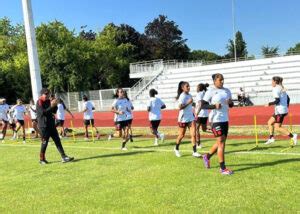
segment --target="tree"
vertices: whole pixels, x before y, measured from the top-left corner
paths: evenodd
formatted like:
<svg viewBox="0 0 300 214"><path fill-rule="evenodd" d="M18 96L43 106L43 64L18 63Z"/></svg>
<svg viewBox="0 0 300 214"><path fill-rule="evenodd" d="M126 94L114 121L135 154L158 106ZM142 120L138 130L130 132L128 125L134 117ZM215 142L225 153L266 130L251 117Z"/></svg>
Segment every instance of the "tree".
<svg viewBox="0 0 300 214"><path fill-rule="evenodd" d="M274 47L269 47L268 45L266 46L262 46L261 51L262 51L262 55L265 57L270 57L279 55L278 54L279 48L278 46Z"/></svg>
<svg viewBox="0 0 300 214"><path fill-rule="evenodd" d="M300 53L300 43L297 43L295 46L288 49L287 54L296 53Z"/></svg>
<svg viewBox="0 0 300 214"><path fill-rule="evenodd" d="M243 38L242 33L239 31L237 31L235 36L236 46L236 54L237 58L244 57L246 57L248 52L247 51L247 45ZM233 40L229 39L229 43L226 48L227 48L228 52L228 54L224 57L229 58L233 58L235 57L234 50L234 44Z"/></svg>
<svg viewBox="0 0 300 214"><path fill-rule="evenodd" d="M159 15L159 17L154 19L152 22L148 23L145 29L145 35L147 39L144 39L144 48L150 50L152 60L153 59L188 59L189 47L185 44L187 40L182 38L182 32L176 23L167 19L167 16Z"/></svg>
<svg viewBox="0 0 300 214"><path fill-rule="evenodd" d="M211 61L218 60L222 58L222 57L216 54L217 53L210 52L206 50L195 50L191 52L190 52L189 56L189 60L196 60Z"/></svg>

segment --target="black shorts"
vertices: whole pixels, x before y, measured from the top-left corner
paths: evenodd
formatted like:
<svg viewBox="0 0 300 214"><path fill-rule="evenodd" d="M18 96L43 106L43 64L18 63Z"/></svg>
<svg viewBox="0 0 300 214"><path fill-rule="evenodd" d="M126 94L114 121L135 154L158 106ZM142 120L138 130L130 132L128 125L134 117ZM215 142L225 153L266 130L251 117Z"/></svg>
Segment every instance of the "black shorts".
<svg viewBox="0 0 300 214"><path fill-rule="evenodd" d="M10 122L3 119L1 120L4 124L8 124Z"/></svg>
<svg viewBox="0 0 300 214"><path fill-rule="evenodd" d="M124 128L128 126L128 121L117 121L116 124L116 130L119 131Z"/></svg>
<svg viewBox="0 0 300 214"><path fill-rule="evenodd" d="M24 120L17 120L17 124L18 123L22 126L24 126L25 123Z"/></svg>
<svg viewBox="0 0 300 214"><path fill-rule="evenodd" d="M34 122L37 123L37 119L32 119L33 120L31 120L33 124Z"/></svg>
<svg viewBox="0 0 300 214"><path fill-rule="evenodd" d="M91 120L84 120L84 125L86 126L90 125L94 126L94 119L89 119Z"/></svg>
<svg viewBox="0 0 300 214"><path fill-rule="evenodd" d="M273 114L272 116L275 120L275 123L279 123L282 124L286 115L287 115L287 113L285 114L276 114L278 115Z"/></svg>
<svg viewBox="0 0 300 214"><path fill-rule="evenodd" d="M131 120L126 120L128 125L131 125L133 120L134 119L129 119Z"/></svg>
<svg viewBox="0 0 300 214"><path fill-rule="evenodd" d="M9 123L9 127L12 129L15 129L16 128L16 124L14 123Z"/></svg>
<svg viewBox="0 0 300 214"><path fill-rule="evenodd" d="M212 126L212 131L215 137L219 137L225 135L223 136L227 136L228 134L229 125L228 122L220 122L216 123L213 123Z"/></svg>
<svg viewBox="0 0 300 214"><path fill-rule="evenodd" d="M181 129L182 128L190 127L193 122L193 121L189 122L178 122L178 125Z"/></svg>
<svg viewBox="0 0 300 214"><path fill-rule="evenodd" d="M208 117L198 117L196 121L197 124L206 125L208 120Z"/></svg>
<svg viewBox="0 0 300 214"><path fill-rule="evenodd" d="M161 121L162 120L153 120L151 121L150 122L150 128L153 130L157 130Z"/></svg>
<svg viewBox="0 0 300 214"><path fill-rule="evenodd" d="M56 120L55 125L56 127L60 126L63 127L64 125L64 120Z"/></svg>

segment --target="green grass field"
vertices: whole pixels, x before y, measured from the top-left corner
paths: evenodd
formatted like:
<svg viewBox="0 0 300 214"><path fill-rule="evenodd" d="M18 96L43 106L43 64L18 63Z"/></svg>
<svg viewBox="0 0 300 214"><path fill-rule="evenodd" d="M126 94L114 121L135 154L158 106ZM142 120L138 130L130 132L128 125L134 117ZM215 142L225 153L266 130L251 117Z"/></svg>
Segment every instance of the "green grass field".
<svg viewBox="0 0 300 214"><path fill-rule="evenodd" d="M212 157L212 168L208 170L204 168L202 160L191 157L191 145L187 138L180 147L183 155L180 159L173 154L174 139L169 140L157 147L152 146L153 139L136 138L134 142L128 144L128 151L120 151L120 139L109 141L105 139L90 143L83 141L78 141L74 144L70 138L63 141L67 154L75 156L76 161L64 164L60 162L60 158L53 143L48 147L47 158L51 163L47 165L38 165L39 147L39 141L31 141L25 145L7 140L4 144L0 144L0 213L136 213L269 213L295 213L300 212L300 145L281 153L289 144L288 140L282 140L268 146L262 145L256 150L248 151L254 144L254 140L228 140L227 145L226 163L228 167L234 170L235 174L231 176L222 176L219 172L217 157ZM214 143L214 139L203 139L204 148L198 151L203 154Z"/></svg>

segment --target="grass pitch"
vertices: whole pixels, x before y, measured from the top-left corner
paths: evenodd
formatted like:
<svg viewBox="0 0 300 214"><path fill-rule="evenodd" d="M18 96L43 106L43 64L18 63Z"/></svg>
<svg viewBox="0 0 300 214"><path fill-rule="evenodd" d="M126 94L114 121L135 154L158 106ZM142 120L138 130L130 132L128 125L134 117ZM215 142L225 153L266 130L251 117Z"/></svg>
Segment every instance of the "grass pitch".
<svg viewBox="0 0 300 214"><path fill-rule="evenodd" d="M136 138L133 143L128 143L128 151L120 151L120 139L109 141L104 139L91 143L80 141L73 143L71 138L62 140L67 154L76 158L75 162L63 164L53 143L48 147L47 158L51 163L47 165L39 165L38 161L40 142L33 140L25 145L7 140L4 144L0 144L0 213L130 213L248 213L300 213L300 147L295 147L284 152L280 152L289 146L288 140L276 141L274 145L265 146L261 140L257 150L248 151L254 144L254 140L228 140L226 150L226 163L229 168L234 170L235 174L231 176L222 176L219 172L217 157L213 157L211 161L212 168L208 170L203 167L202 159L193 158L191 145L187 138L180 147L183 155L180 159L174 156L173 150L175 139L171 139L157 147L153 146L153 139ZM202 153L209 150L210 146L214 143L214 139L203 139L204 148L198 151Z"/></svg>

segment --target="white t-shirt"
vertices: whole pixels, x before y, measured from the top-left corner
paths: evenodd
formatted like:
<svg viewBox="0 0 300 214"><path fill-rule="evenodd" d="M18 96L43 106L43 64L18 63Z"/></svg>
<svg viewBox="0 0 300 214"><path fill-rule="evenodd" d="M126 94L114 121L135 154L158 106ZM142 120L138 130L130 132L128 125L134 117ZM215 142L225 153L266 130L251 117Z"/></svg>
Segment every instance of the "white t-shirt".
<svg viewBox="0 0 300 214"><path fill-rule="evenodd" d="M16 118L18 120L24 120L24 115L26 111L26 108L22 105L17 105L13 107L14 113L14 118Z"/></svg>
<svg viewBox="0 0 300 214"><path fill-rule="evenodd" d="M221 104L221 108L219 109L213 109L210 113L209 118L211 123L225 122L229 121L229 117L228 110L229 112L228 100L233 98L230 90L226 88L223 88L219 89L215 87L213 87L208 89L203 98L203 100L213 105L217 103L219 103Z"/></svg>
<svg viewBox="0 0 300 214"><path fill-rule="evenodd" d="M8 121L8 117L9 105L5 103L6 104L1 104L0 107L0 120Z"/></svg>
<svg viewBox="0 0 300 214"><path fill-rule="evenodd" d="M33 120L37 119L36 109L36 105L30 105L29 110L31 119Z"/></svg>
<svg viewBox="0 0 300 214"><path fill-rule="evenodd" d="M200 106L199 107L199 102L201 102L202 101L205 94L205 93L204 89L203 91L201 91L197 93L195 101L196 101L196 111L198 110ZM209 113L210 112L206 109L201 109L198 115L196 116L201 117L208 117Z"/></svg>
<svg viewBox="0 0 300 214"><path fill-rule="evenodd" d="M87 101L83 103L83 109L86 110L83 115L84 115L84 120L89 120L94 119L93 114L93 109L94 107L91 101Z"/></svg>
<svg viewBox="0 0 300 214"><path fill-rule="evenodd" d="M179 112L178 118L178 122L186 123L189 122L194 121L195 119L193 111L192 103L191 103L183 109L182 108ZM183 105L187 104L188 100L189 100L193 97L189 94L184 93L186 92L182 92L178 100L178 105L183 104Z"/></svg>
<svg viewBox="0 0 300 214"><path fill-rule="evenodd" d="M282 87L278 85L277 85L273 88L272 92L274 100L275 98L279 98L280 100L279 104L275 105L275 115L281 114L285 114L288 113L287 95L286 91L284 91Z"/></svg>
<svg viewBox="0 0 300 214"><path fill-rule="evenodd" d="M150 107L149 115L149 119L150 121L161 120L161 108L164 104L165 105L161 99L156 97L151 97L147 104L147 107Z"/></svg>
<svg viewBox="0 0 300 214"><path fill-rule="evenodd" d="M127 102L128 100L125 98L121 98L123 99L115 99L112 105L115 109L115 110L120 111L124 112L122 113L124 114L116 114L116 120L117 122L121 121L125 121L128 120L126 113L126 109L128 105Z"/></svg>
<svg viewBox="0 0 300 214"><path fill-rule="evenodd" d="M126 99L127 100L126 105L127 105L126 109L126 113L125 111L127 118L127 120L129 120L133 119L133 115L132 110L133 106L131 101Z"/></svg>
<svg viewBox="0 0 300 214"><path fill-rule="evenodd" d="M60 102L57 106L57 110L56 115L57 113L57 119L60 120L65 120L65 105L61 103Z"/></svg>

